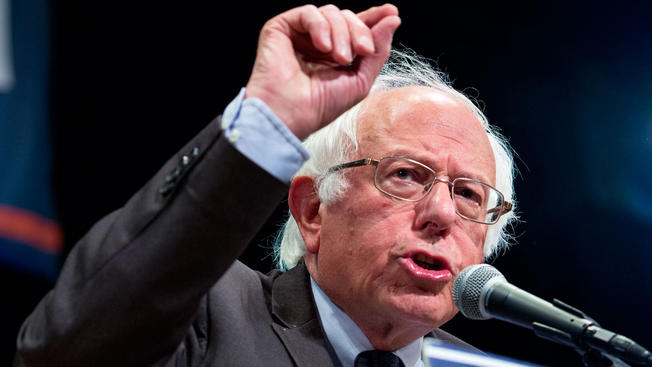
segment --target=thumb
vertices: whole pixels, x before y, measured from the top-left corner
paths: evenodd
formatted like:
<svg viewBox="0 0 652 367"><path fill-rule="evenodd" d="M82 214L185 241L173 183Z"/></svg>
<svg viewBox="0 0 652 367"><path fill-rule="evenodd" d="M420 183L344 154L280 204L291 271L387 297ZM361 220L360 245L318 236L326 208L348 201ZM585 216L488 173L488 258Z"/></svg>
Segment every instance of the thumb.
<svg viewBox="0 0 652 367"><path fill-rule="evenodd" d="M371 30L375 46L375 52L374 54L362 57L359 65L361 73L368 77L372 82L378 74L389 57L391 49L391 45L393 34L401 23L401 19L397 16L389 16L384 18L372 27Z"/></svg>
<svg viewBox="0 0 652 367"><path fill-rule="evenodd" d="M374 25L371 29L377 53L381 55L385 55L388 57L391 49L391 45L392 39L394 33L401 23L401 19L397 16L390 16L383 19L378 23Z"/></svg>

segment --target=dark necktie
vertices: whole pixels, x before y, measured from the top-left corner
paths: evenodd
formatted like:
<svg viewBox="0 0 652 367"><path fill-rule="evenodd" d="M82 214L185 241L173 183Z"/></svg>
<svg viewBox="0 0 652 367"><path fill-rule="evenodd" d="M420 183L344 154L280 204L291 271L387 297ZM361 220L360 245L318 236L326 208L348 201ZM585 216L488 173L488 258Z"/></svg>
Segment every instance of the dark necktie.
<svg viewBox="0 0 652 367"><path fill-rule="evenodd" d="M405 367L403 363L398 356L392 353L387 351L373 350L369 350L360 353L356 358L354 364L355 367Z"/></svg>

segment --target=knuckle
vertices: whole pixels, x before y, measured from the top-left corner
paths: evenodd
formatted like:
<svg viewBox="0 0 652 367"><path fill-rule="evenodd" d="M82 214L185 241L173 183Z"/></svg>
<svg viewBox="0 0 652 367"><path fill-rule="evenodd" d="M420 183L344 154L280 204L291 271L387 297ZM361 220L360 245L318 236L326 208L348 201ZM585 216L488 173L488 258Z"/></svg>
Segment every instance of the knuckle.
<svg viewBox="0 0 652 367"><path fill-rule="evenodd" d="M326 20L320 11L316 6L312 4L308 4L301 7L301 8L305 15L303 18L306 23L313 27L324 27Z"/></svg>
<svg viewBox="0 0 652 367"><path fill-rule="evenodd" d="M355 14L355 13L348 9L344 9L340 12L346 17L350 17L352 16L357 18Z"/></svg>
<svg viewBox="0 0 652 367"><path fill-rule="evenodd" d="M276 17L266 21L261 29L261 33L267 33L271 30L270 29L274 27L277 21L277 19Z"/></svg>
<svg viewBox="0 0 652 367"><path fill-rule="evenodd" d="M318 11L318 9L315 5L311 4L308 4L301 7L301 9L305 11L309 11L311 12Z"/></svg>
<svg viewBox="0 0 652 367"><path fill-rule="evenodd" d="M262 28L259 34L259 43L269 39L276 33L276 26L272 24L268 25L267 25Z"/></svg>
<svg viewBox="0 0 652 367"><path fill-rule="evenodd" d="M334 13L335 12L339 12L339 8L332 4L328 4L321 7L320 10L324 12Z"/></svg>

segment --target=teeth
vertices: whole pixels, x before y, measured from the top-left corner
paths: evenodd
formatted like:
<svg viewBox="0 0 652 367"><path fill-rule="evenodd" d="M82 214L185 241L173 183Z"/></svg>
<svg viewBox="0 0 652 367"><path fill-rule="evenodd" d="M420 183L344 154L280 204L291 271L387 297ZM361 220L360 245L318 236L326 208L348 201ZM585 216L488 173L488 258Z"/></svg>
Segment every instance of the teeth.
<svg viewBox="0 0 652 367"><path fill-rule="evenodd" d="M420 253L421 254L417 254L414 258L414 260L430 264L435 264L435 260L425 255Z"/></svg>
<svg viewBox="0 0 652 367"><path fill-rule="evenodd" d="M421 267L425 269L432 270L440 270L440 267L438 263L433 259L425 255L420 253L420 254L415 255L413 259L416 264Z"/></svg>

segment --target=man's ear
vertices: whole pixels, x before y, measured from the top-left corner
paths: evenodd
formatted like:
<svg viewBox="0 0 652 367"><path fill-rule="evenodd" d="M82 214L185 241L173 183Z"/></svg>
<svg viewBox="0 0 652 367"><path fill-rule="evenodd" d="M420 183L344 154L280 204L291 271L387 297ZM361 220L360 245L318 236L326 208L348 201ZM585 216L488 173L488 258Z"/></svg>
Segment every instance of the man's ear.
<svg viewBox="0 0 652 367"><path fill-rule="evenodd" d="M318 252L320 241L321 217L319 211L321 203L314 186L315 182L314 177L306 176L297 176L291 182L288 199L288 203L289 209L295 220L306 245L307 252L316 253Z"/></svg>

